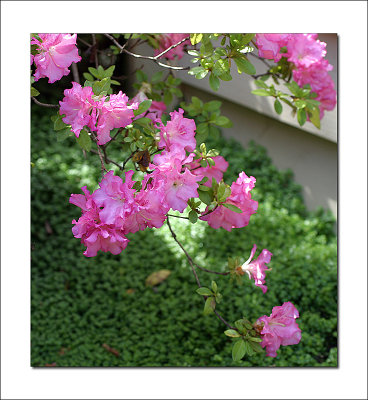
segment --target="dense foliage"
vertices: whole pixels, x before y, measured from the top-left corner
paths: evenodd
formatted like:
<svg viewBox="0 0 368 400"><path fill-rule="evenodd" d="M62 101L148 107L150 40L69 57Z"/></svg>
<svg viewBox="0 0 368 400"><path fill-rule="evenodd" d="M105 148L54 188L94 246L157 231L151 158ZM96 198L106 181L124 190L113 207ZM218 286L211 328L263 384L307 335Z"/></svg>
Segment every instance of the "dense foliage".
<svg viewBox="0 0 368 400"><path fill-rule="evenodd" d="M186 259L168 236L167 226L160 230L150 229L134 234L134 239L120 255L100 254L93 258L82 256L83 245L77 245L71 231L71 222L75 215L75 206L68 203L69 193L77 193L84 184L92 190L96 188L100 173L98 158L88 153L85 160L73 137L57 143L50 121L51 112L34 108L32 123L32 244L32 311L31 362L33 366L55 365L62 366L337 366L337 304L336 237L333 230L333 218L324 212L308 213L305 208L299 188L294 182L290 171L280 172L273 166L264 149L252 142L245 151L236 141L208 138L208 144L219 149L230 165L224 177L232 181L241 170L258 178L253 198L259 201L259 208L248 227L229 232L211 229L203 222L192 225L187 221L173 220L172 224L186 247L200 264L205 258L207 266L219 271L223 269L229 256L247 259L254 242L261 248L273 248L272 271L267 274L269 289L266 296L259 296L259 289L244 277L242 285L228 284L228 277L215 277L225 300L219 307L229 321L237 320L242 309L251 322L263 314L270 314L273 306L286 301L294 302L300 312L299 325L304 334L298 346L284 347L275 359L260 355L235 363L231 356L232 340L222 334L226 327L212 315L203 317L201 296L195 294L195 284ZM150 273L167 268L171 273L164 282L153 288L144 284ZM212 278L199 270L204 285L209 286ZM122 155L114 154L112 158L119 160Z"/></svg>

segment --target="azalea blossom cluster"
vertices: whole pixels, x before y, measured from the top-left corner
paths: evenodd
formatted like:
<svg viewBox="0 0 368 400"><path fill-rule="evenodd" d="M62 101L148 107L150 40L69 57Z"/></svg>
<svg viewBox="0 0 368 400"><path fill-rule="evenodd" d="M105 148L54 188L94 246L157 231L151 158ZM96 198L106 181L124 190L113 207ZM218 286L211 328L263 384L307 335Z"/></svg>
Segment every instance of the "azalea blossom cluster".
<svg viewBox="0 0 368 400"><path fill-rule="evenodd" d="M256 44L258 48L259 56L268 59L272 59L277 63L282 57L286 57L288 61L294 64L293 74L293 78L301 87L307 84L311 85L311 91L317 93L315 100L320 101L320 118L323 118L324 110L332 110L336 104L336 93L333 81L329 73L334 67L325 59L326 53L326 43L317 40L318 34L256 34ZM286 48L286 52L281 51L282 48Z"/></svg>
<svg viewBox="0 0 368 400"><path fill-rule="evenodd" d="M44 34L40 33L37 38L32 36L31 45L36 45L37 52L36 56L31 54L31 65L35 62L36 68L34 75L34 80L37 81L41 78L46 77L49 79L49 83L53 83L70 73L69 68L73 62L76 63L82 60L78 54L78 50L76 46L77 34Z"/></svg>
<svg viewBox="0 0 368 400"><path fill-rule="evenodd" d="M221 155L214 157L214 166L198 167L200 158L194 160L196 144L195 135L196 126L194 120L183 117L184 110L180 109L169 114L171 118L166 125L161 122L157 147L163 151L155 155L149 166L151 171L143 179L140 191L132 187L136 184L132 179L134 171L125 172L125 181L110 171L103 178L98 189L92 195L84 188L84 195L72 195L70 202L79 206L82 210L82 217L74 223L73 233L87 246L85 256L95 256L97 250L108 251L122 251L127 245L126 234L153 227L160 228L164 222L169 209L184 212L190 198L197 198L199 183L205 176L214 178L219 183L228 164ZM242 171L231 187L232 192L226 203L237 205L243 212L239 214L220 205L212 213L214 218L210 219L207 208L200 218L216 228L223 227L228 230L246 226L249 222L250 215L256 212L258 203L251 199L250 191L254 186L255 178L249 178ZM90 110L83 112L82 122L78 124L78 130L83 125L89 125L95 113ZM75 114L67 113L68 122L75 126L78 114L77 104L80 104L80 95L74 109ZM62 104L61 112L69 111ZM89 88L76 87L79 92ZM97 136L99 126L97 122ZM74 105L70 104L70 110Z"/></svg>
<svg viewBox="0 0 368 400"><path fill-rule="evenodd" d="M115 128L122 128L132 123L134 116L134 111L140 105L136 102L129 104L129 98L121 91L117 94L111 94L108 99L106 96L95 96L91 87L87 86L83 87L76 82L72 82L72 88L64 91L65 98L60 102L60 115L64 115L63 120L66 124L70 124L73 131L78 138L83 127L87 126L92 132L96 132L99 146L105 144L111 140L110 131Z"/></svg>
<svg viewBox="0 0 368 400"><path fill-rule="evenodd" d="M262 339L261 346L266 349L266 355L270 357L275 357L277 356L276 352L282 344L283 346L297 344L301 341L301 331L295 319L299 317L299 312L291 302L286 302L281 306L273 307L271 315L269 317L265 315L261 317L256 321L255 326L261 335Z"/></svg>
<svg viewBox="0 0 368 400"><path fill-rule="evenodd" d="M158 55L173 45L174 45L190 35L188 34L166 33L158 36L159 45L159 49L155 49L154 55ZM172 60L176 57L180 60L183 56L184 52L184 46L189 43L189 39L178 46L177 46L172 49L166 53L165 53L163 57Z"/></svg>

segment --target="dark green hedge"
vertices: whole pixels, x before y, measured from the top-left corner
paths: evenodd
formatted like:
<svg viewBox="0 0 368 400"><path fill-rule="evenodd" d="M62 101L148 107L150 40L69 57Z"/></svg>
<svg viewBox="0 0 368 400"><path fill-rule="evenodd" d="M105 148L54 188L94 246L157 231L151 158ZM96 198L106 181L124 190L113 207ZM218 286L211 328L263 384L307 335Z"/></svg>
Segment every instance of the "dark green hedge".
<svg viewBox="0 0 368 400"><path fill-rule="evenodd" d="M32 122L32 162L36 165L31 169L32 199L32 300L31 364L36 367L54 363L58 366L327 366L337 366L337 265L336 237L333 230L334 218L321 210L313 214L306 211L298 186L293 182L292 173L279 171L273 166L264 149L253 143L244 151L238 143L220 138L207 147L217 147L231 164L225 178L230 183L242 170L258 179L253 197L260 202L257 214L253 216L248 227L231 231L213 230L201 222L194 225L182 220L172 221L187 249L209 268L219 270L225 266L228 256L239 256L247 260L253 243L272 252L273 256L267 282L269 289L265 295L246 278L241 286L230 283L226 277L215 278L224 297L218 309L231 322L244 316L251 320L270 313L273 306L292 301L300 312L299 322L303 335L300 345L282 347L276 359L260 356L236 363L231 359L231 339L224 335L225 326L214 316L202 316L203 300L195 293L196 285L185 259L168 235L167 228L136 233L129 236L131 242L119 257L103 253L94 258L85 258L82 253L84 248L71 232L71 220L79 217L79 208L68 203L70 193L80 193L80 187L86 183L93 191L100 173L98 157L88 153L86 161L73 138L58 143L50 122L50 112L35 107ZM145 279L151 273L161 269L172 270L170 277L154 290L145 286ZM201 272L200 277L204 285L209 285L214 276ZM118 357L105 349L103 343L119 351Z"/></svg>

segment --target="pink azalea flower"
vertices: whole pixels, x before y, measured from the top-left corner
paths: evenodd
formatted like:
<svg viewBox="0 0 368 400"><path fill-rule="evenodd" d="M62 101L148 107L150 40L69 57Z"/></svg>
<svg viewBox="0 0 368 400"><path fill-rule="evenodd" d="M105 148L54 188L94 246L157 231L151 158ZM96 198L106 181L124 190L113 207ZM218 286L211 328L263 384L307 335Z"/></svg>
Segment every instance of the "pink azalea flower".
<svg viewBox="0 0 368 400"><path fill-rule="evenodd" d="M276 63L280 60L283 55L280 51L281 47L286 46L291 35L289 34L256 34L255 40L258 48L258 52L259 56L268 59L273 59Z"/></svg>
<svg viewBox="0 0 368 400"><path fill-rule="evenodd" d="M178 34L172 33L174 34L163 34L158 37L159 41L159 49L155 49L154 55L157 55L161 53L171 46L179 42L190 34ZM189 43L189 39L178 46L172 49L163 55L165 58L173 60L176 55L178 59L181 59L184 53L184 46Z"/></svg>
<svg viewBox="0 0 368 400"><path fill-rule="evenodd" d="M104 102L101 109L97 127L98 144L101 145L106 143L111 140L110 131L115 128L123 128L132 123L134 116L134 112L138 107L138 103L128 104L129 99L121 90L117 95L111 94L108 102Z"/></svg>
<svg viewBox="0 0 368 400"><path fill-rule="evenodd" d="M92 197L96 205L104 208L100 212L101 221L106 224L122 227L125 219L134 209L134 197L135 191L132 187L134 183L131 178L135 171L129 171L125 173L125 182L119 177L114 175L114 171L109 171L105 175L100 183L100 188L93 193Z"/></svg>
<svg viewBox="0 0 368 400"><path fill-rule="evenodd" d="M135 117L133 120L144 117L148 118L152 120L154 124L158 124L161 122L161 118L162 114L166 111L166 106L164 102L152 101L150 108L145 112ZM144 92L141 91L137 93L137 95L130 101L133 103L135 102L139 104L140 103L146 100L148 100L148 98Z"/></svg>
<svg viewBox="0 0 368 400"><path fill-rule="evenodd" d="M82 215L78 221L74 220L72 221L75 225L72 229L73 235L77 238L81 238L81 242L86 246L86 250L83 254L87 257L92 257L96 256L98 251L109 252L116 255L126 248L129 241L124 235L122 231L116 228L115 226L102 223L99 214L100 210L95 203L90 193L85 186L81 188L85 195L77 194L72 194L70 198L69 202L76 205L82 209Z"/></svg>
<svg viewBox="0 0 368 400"><path fill-rule="evenodd" d="M166 126L161 125L160 134L161 139L158 144L158 148L163 148L170 149L172 145L177 145L190 152L194 150L196 146L195 133L196 126L194 120L185 118L183 116L184 110L179 108L179 111L175 111L170 113L171 121L168 121Z"/></svg>
<svg viewBox="0 0 368 400"><path fill-rule="evenodd" d="M197 176L193 174L187 169L182 173L182 164L192 161L194 155L193 153L186 158L184 150L178 146L173 146L171 151L165 151L161 154L154 157L154 164L150 164L150 168L154 169L153 180L164 180L164 188L163 190L165 201L171 209L182 212L186 208L188 199L193 197L198 197L198 193L197 190L198 186L197 182L204 178L201 175Z"/></svg>
<svg viewBox="0 0 368 400"><path fill-rule="evenodd" d="M37 68L34 75L35 81L41 78L45 77L49 78L49 84L59 80L70 72L68 68L74 62L79 62L82 58L78 55L78 51L76 44L77 35L63 34L39 34L41 41L35 38L32 38L31 44L37 44L39 53L34 56L34 61Z"/></svg>
<svg viewBox="0 0 368 400"><path fill-rule="evenodd" d="M152 181L150 174L147 174L142 182L142 189L135 197L135 205L132 213L128 214L124 222L123 228L125 233L133 233L139 230L145 230L147 227L152 228L160 228L163 224L167 217L164 215L168 212L169 208L164 199L164 181L155 180L151 183L147 183L150 179Z"/></svg>
<svg viewBox="0 0 368 400"><path fill-rule="evenodd" d="M72 82L73 88L64 90L65 97L59 102L60 106L60 115L66 114L63 120L66 124L71 124L72 128L71 129L75 134L78 137L83 126L89 126L91 130L95 130L96 118L96 109L102 106L103 99L99 102L92 100L93 92L91 87L83 87L79 84L75 82Z"/></svg>
<svg viewBox="0 0 368 400"><path fill-rule="evenodd" d="M212 228L217 229L221 227L229 231L233 228L241 228L247 226L252 214L256 213L258 206L258 202L252 199L250 191L254 187L256 180L254 177L249 177L242 171L235 183L234 181L231 186L231 195L227 198L226 203L235 205L242 210L242 213L237 213L221 205L207 215L200 216L200 219L207 221ZM208 208L206 208L204 214L208 213Z"/></svg>
<svg viewBox="0 0 368 400"><path fill-rule="evenodd" d="M192 174L197 175L208 177L208 180L203 184L211 188L212 182L212 178L215 178L216 182L220 182L223 177L223 173L227 170L228 166L228 162L221 156L216 156L212 158L215 163L216 164L213 166L201 167L199 161L195 160L189 164L185 166L190 170Z"/></svg>
<svg viewBox="0 0 368 400"><path fill-rule="evenodd" d="M325 57L326 53L326 43L316 40L317 36L316 34L293 34L288 42L287 47L287 51L288 61L294 63L298 68L302 67L306 68L310 67L313 63L319 62Z"/></svg>
<svg viewBox="0 0 368 400"><path fill-rule="evenodd" d="M299 317L299 312L291 302L286 302L281 306L273 307L270 317L265 315L261 317L256 321L256 325L260 330L263 325L262 331L260 332L262 339L261 346L266 348L266 355L270 357L275 357L277 356L276 352L281 345L285 346L299 343L301 339L301 331L295 319Z"/></svg>
<svg viewBox="0 0 368 400"><path fill-rule="evenodd" d="M261 253L256 260L251 262L255 254L257 247L254 243L249 259L241 267L244 272L247 272L249 279L253 278L256 286L260 287L265 294L267 290L267 286L265 284L265 271L269 269L267 267L265 264L270 262L272 254L267 249L263 249Z"/></svg>
<svg viewBox="0 0 368 400"><path fill-rule="evenodd" d="M301 87L307 84L311 85L311 91L317 93L315 100L320 101L320 117L322 120L324 110L332 110L336 105L336 92L334 87L334 83L328 72L332 70L333 66L329 64L328 60L324 59L311 65L309 68L299 68L293 71L293 78Z"/></svg>

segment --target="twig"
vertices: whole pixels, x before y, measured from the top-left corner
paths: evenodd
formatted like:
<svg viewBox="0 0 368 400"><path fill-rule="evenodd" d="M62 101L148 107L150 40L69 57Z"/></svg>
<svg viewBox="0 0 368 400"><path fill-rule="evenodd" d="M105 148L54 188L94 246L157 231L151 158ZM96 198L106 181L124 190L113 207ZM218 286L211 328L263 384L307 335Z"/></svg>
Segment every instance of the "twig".
<svg viewBox="0 0 368 400"><path fill-rule="evenodd" d="M71 66L72 70L73 76L74 81L78 83L79 85L80 83L80 81L78 69L77 65L73 62Z"/></svg>
<svg viewBox="0 0 368 400"><path fill-rule="evenodd" d="M203 271L214 274L221 275L225 276L230 274L230 272L219 272L207 269L202 267L197 264L195 264L197 268L198 268Z"/></svg>
<svg viewBox="0 0 368 400"><path fill-rule="evenodd" d="M171 46L163 52L159 54L156 56L147 56L141 55L134 53L131 52L125 48L127 42L122 46L115 38L110 35L106 33L104 35L110 39L119 49L121 54L123 52L136 58L148 59L153 61L159 65L163 67L168 68L175 70L187 70L191 68L189 67L178 67L165 64L159 61L158 58L167 52L179 45L184 41L190 38L188 37L184 38L184 39L177 43Z"/></svg>
<svg viewBox="0 0 368 400"><path fill-rule="evenodd" d="M202 287L197 274L195 270L194 265L198 267L199 267L192 259L178 239L170 224L169 219L169 215L166 221L172 236L174 239L178 244L186 256L191 267L194 275L197 282L198 287ZM231 329L237 330L236 328L231 326L216 310L213 310L215 315L227 326ZM207 296L203 296L204 300L206 300Z"/></svg>
<svg viewBox="0 0 368 400"><path fill-rule="evenodd" d="M125 169L116 162L106 157L105 158L105 162L107 163L111 163L117 166L122 171ZM93 152L91 153L99 155L98 151L97 151L93 149L91 149L90 152Z"/></svg>
<svg viewBox="0 0 368 400"><path fill-rule="evenodd" d="M269 68L272 66L266 62L263 58L255 54L250 52L251 53L247 53L250 55L260 60L261 61Z"/></svg>
<svg viewBox="0 0 368 400"><path fill-rule="evenodd" d="M97 153L99 156L101 164L102 175L104 175L104 171L108 172L104 164L103 156L101 152L100 147L97 142L98 142L96 135L92 132L91 131L91 135L97 146L98 153Z"/></svg>
<svg viewBox="0 0 368 400"><path fill-rule="evenodd" d="M178 216L170 214L166 214L167 216L172 217L184 219L189 220L189 218L187 217L182 216Z"/></svg>
<svg viewBox="0 0 368 400"><path fill-rule="evenodd" d="M95 66L97 70L98 67L98 61L97 48L97 44L95 34L92 34L92 41L94 49Z"/></svg>
<svg viewBox="0 0 368 400"><path fill-rule="evenodd" d="M35 97L31 96L31 99L37 104L44 107L49 108L59 108L59 106L58 105L43 103L37 100Z"/></svg>

